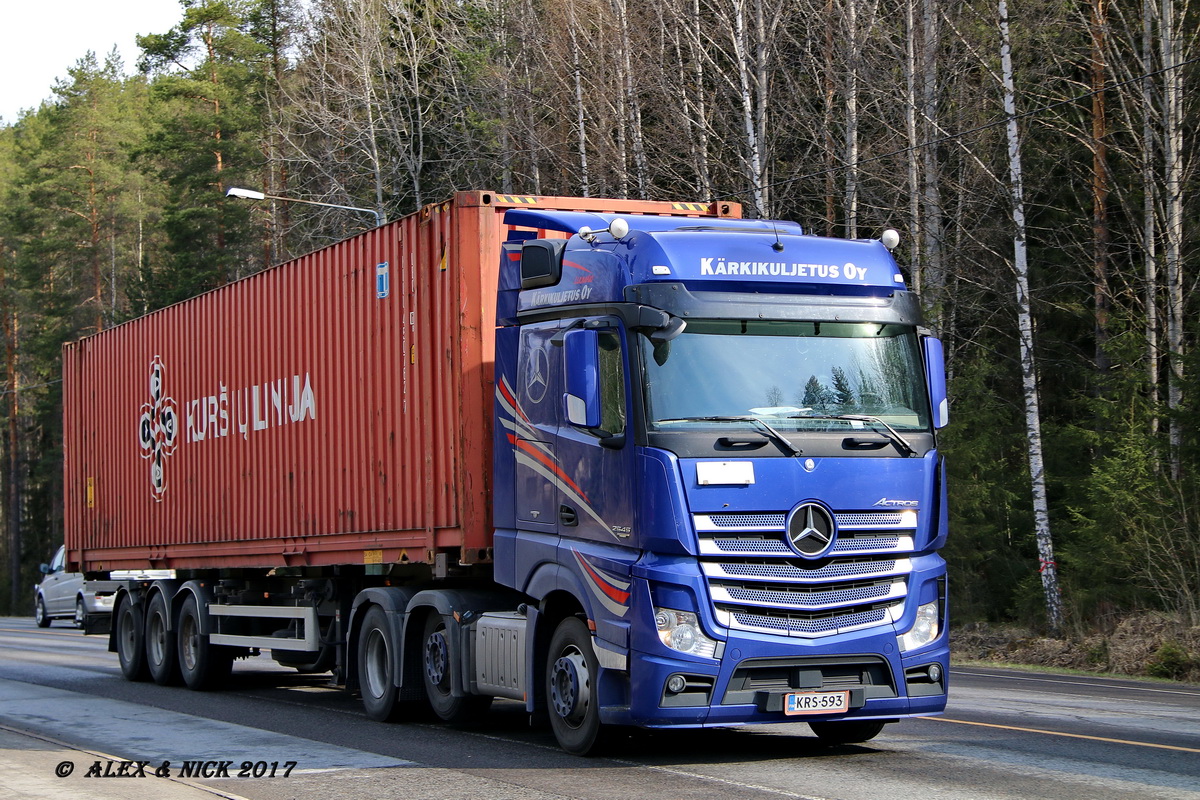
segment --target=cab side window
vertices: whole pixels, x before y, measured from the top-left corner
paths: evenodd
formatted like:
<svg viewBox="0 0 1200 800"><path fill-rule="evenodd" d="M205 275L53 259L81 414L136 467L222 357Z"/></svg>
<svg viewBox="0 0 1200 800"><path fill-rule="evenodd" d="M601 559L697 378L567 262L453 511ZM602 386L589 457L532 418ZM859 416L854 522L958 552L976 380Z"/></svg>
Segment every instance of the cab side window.
<svg viewBox="0 0 1200 800"><path fill-rule="evenodd" d="M601 409L601 428L610 434L619 435L625 431L626 421L626 409L625 384L620 335L616 330L600 331L598 340L599 350Z"/></svg>

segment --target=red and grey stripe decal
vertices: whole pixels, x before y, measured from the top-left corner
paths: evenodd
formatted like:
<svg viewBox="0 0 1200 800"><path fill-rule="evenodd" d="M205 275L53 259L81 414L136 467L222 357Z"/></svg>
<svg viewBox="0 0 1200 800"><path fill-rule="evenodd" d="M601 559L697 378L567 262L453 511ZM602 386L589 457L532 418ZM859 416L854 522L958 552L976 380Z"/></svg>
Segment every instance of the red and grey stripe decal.
<svg viewBox="0 0 1200 800"><path fill-rule="evenodd" d="M602 570L591 563L578 551L572 550L585 578L585 583L592 594L606 609L616 616L622 617L627 613L630 596L630 583L619 579Z"/></svg>

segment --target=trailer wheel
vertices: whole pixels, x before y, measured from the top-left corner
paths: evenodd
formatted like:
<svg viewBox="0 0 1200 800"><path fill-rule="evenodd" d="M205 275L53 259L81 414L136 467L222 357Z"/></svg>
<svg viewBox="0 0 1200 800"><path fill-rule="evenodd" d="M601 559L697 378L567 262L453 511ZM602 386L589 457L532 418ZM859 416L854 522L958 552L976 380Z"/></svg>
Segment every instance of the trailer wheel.
<svg viewBox="0 0 1200 800"><path fill-rule="evenodd" d="M860 743L868 741L877 736L883 729L885 722L877 720L837 720L833 721L810 721L808 725L824 745L836 745Z"/></svg>
<svg viewBox="0 0 1200 800"><path fill-rule="evenodd" d="M447 628L441 615L434 610L426 619L422 641L424 687L431 706L436 716L444 721L458 724L474 721L487 712L493 697L476 695L457 697L452 694L451 671L454 667L451 661L449 643L446 636Z"/></svg>
<svg viewBox="0 0 1200 800"><path fill-rule="evenodd" d="M232 666L232 655L227 648L210 644L208 634L201 634L200 613L195 595L189 595L181 607L176 638L177 642L178 664L185 684L192 690L205 690L215 688L229 677Z"/></svg>
<svg viewBox="0 0 1200 800"><path fill-rule="evenodd" d="M149 604L146 614L145 633L146 660L151 677L158 685L177 685L183 681L179 668L178 649L175 630L170 630L168 614L165 598L161 593L156 593Z"/></svg>
<svg viewBox="0 0 1200 800"><path fill-rule="evenodd" d="M396 643L385 612L378 606L372 606L365 615L358 641L358 673L364 710L370 719L383 722L396 721L401 710L394 672Z"/></svg>
<svg viewBox="0 0 1200 800"><path fill-rule="evenodd" d="M597 693L598 663L592 647L590 634L584 622L576 617L568 617L559 624L551 639L546 665L546 696L552 730L561 748L571 754L586 755L595 753L601 743L601 728Z"/></svg>
<svg viewBox="0 0 1200 800"><path fill-rule="evenodd" d="M35 619L36 625L40 628L46 628L50 626L51 620L47 612L43 598L39 595L36 600L35 609Z"/></svg>
<svg viewBox="0 0 1200 800"><path fill-rule="evenodd" d="M151 677L145 655L144 636L144 620L141 607L133 603L130 597L126 596L121 603L116 613L116 645L122 672L127 680L136 682L145 681Z"/></svg>

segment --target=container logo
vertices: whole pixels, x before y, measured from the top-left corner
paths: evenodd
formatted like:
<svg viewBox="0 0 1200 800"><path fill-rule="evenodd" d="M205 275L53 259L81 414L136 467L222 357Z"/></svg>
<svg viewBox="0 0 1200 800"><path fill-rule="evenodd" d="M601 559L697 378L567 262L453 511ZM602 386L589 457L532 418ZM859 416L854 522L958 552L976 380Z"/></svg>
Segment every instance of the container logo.
<svg viewBox="0 0 1200 800"><path fill-rule="evenodd" d="M174 453L178 432L178 412L175 400L165 394L164 383L165 367L160 356L156 355L150 362L149 379L150 402L142 404L139 426L139 441L143 458L150 461L150 476L153 498L157 503L163 500L166 487L165 476L165 459Z"/></svg>
<svg viewBox="0 0 1200 800"><path fill-rule="evenodd" d="M390 294L390 262L385 261L376 265L376 299L386 299Z"/></svg>

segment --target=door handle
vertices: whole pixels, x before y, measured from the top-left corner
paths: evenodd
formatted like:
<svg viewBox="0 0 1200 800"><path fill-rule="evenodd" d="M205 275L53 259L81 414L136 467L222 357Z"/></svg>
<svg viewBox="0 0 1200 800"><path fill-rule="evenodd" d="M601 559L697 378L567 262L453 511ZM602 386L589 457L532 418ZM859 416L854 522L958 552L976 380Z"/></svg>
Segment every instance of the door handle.
<svg viewBox="0 0 1200 800"><path fill-rule="evenodd" d="M578 522L578 515L574 509L564 504L560 506L559 513L560 523L565 526L572 527L577 526Z"/></svg>

